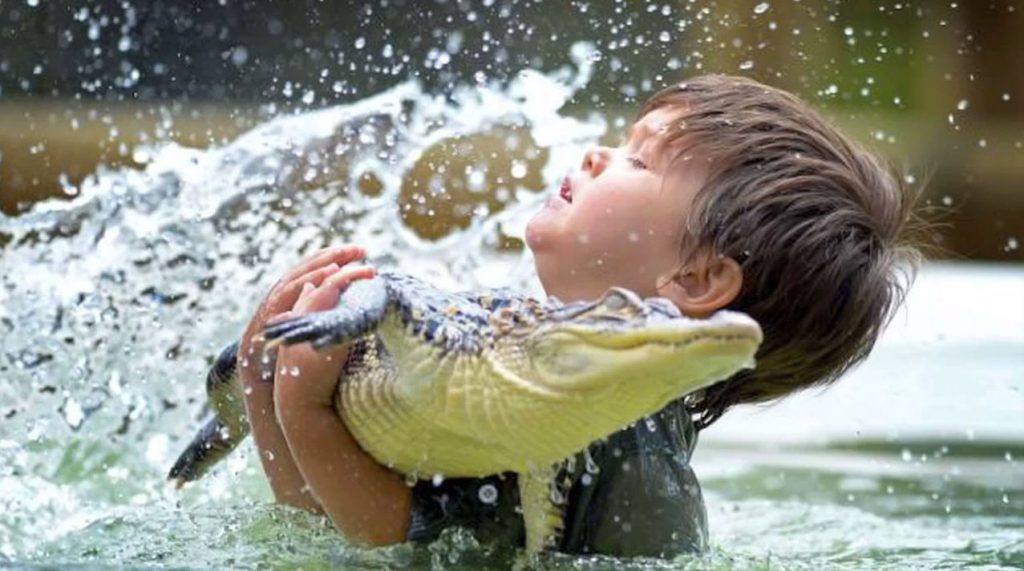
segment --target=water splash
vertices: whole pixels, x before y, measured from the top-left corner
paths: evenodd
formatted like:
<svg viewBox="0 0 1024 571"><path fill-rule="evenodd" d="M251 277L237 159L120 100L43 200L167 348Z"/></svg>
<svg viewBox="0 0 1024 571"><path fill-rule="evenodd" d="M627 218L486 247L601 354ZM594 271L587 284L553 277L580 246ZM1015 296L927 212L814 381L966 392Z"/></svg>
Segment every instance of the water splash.
<svg viewBox="0 0 1024 571"><path fill-rule="evenodd" d="M49 552L73 559L79 536L116 538L154 512L157 520L195 520L203 510L236 505L241 520L265 517L250 502L270 501L249 449L229 461L227 468L180 496L164 488L163 479L171 455L191 433L202 410L204 374L218 348L238 335L248 315L283 270L313 248L352 241L365 246L378 267L397 267L448 287L509 285L535 289L530 261L523 249L509 248L500 237L516 238L548 189L556 187L568 156L606 130L601 119L577 120L559 114L561 108L589 79L588 47L579 46L577 67L548 75L524 71L507 85L485 82L436 96L412 80L352 104L275 118L222 147L202 151L165 142L137 148L133 153L145 161L142 170L101 168L81 185L70 200L42 202L18 217L0 216L0 466L0 512L17 515L0 522L0 557L18 560ZM508 193L493 208L471 212L465 225L449 224L442 236L425 241L409 223L404 194L423 156L438 146L495 134L502 143L515 134L523 159L504 183ZM451 181L444 178L438 196L414 197L444 202ZM145 562L129 554L121 562ZM525 178L541 181L529 189Z"/></svg>

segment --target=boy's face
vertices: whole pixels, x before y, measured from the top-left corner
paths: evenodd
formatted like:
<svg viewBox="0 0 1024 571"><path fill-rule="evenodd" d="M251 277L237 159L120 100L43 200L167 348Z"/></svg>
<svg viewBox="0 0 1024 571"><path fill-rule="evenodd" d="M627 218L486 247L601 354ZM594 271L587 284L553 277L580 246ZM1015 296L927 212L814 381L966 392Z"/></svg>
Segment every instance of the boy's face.
<svg viewBox="0 0 1024 571"><path fill-rule="evenodd" d="M669 168L673 153L664 144L663 130L677 127L670 120L680 114L661 107L647 114L631 127L624 143L616 148L598 147L586 151L580 168L567 176L559 194L553 195L527 225L526 242L533 252L538 273L547 293L566 301L597 298L611 286L627 287L642 296L657 296L656 285L673 274L678 267L683 227L694 197L705 178L696 158L691 161L678 160Z"/></svg>

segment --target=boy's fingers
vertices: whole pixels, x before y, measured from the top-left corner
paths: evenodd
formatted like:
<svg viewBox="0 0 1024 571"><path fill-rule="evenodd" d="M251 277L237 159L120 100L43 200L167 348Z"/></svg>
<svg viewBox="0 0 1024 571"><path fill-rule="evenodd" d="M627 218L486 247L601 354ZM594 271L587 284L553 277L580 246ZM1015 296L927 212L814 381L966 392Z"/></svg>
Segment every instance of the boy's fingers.
<svg viewBox="0 0 1024 571"><path fill-rule="evenodd" d="M368 279L372 278L376 275L376 271L372 266L360 264L355 264L346 267L324 279L320 286L326 288L334 289L339 294L352 282L361 279Z"/></svg>
<svg viewBox="0 0 1024 571"><path fill-rule="evenodd" d="M332 309L336 306L339 294L338 291L330 287L322 287L312 288L308 290L304 289L297 301L294 307L294 314L301 314Z"/></svg>
<svg viewBox="0 0 1024 571"><path fill-rule="evenodd" d="M261 333L268 323L275 322L299 315L294 310L294 306L306 285L313 287L342 270L342 266L332 263L327 266L303 274L276 291L272 291L257 314L251 321L244 334L238 355L240 359L250 358L250 371L258 364L251 361L254 360L263 361L264 345ZM266 380L267 374L267 367L261 367L259 372L248 376L249 380L255 377ZM365 273L365 270L357 270L355 274ZM364 266L354 266L355 270Z"/></svg>
<svg viewBox="0 0 1024 571"><path fill-rule="evenodd" d="M279 321L313 311L319 311L331 309L336 305L340 292L354 280L369 278L375 276L375 270L370 266L359 264L339 266L333 263L329 266L299 276L310 281L293 280L281 290L269 296L261 313L267 317L262 320L254 319L243 337L239 353L239 359L248 359L248 373L242 377L246 383L258 380L269 381L273 379L274 369L273 363L263 363L274 360L269 353L265 355L264 344L261 333L266 324ZM304 294L307 298L300 306L299 301ZM317 289L315 282L324 287ZM313 294L323 288L319 295Z"/></svg>
<svg viewBox="0 0 1024 571"><path fill-rule="evenodd" d="M375 270L371 266L359 265L351 265L343 268L324 279L317 288L308 283L304 285L290 313L295 315L299 315L312 312L330 310L337 306L339 294L355 280L372 278L375 274Z"/></svg>
<svg viewBox="0 0 1024 571"><path fill-rule="evenodd" d="M337 305L339 296L353 281L372 278L376 273L373 267L362 265L351 265L343 268L323 279L317 288L308 283L303 285L292 309L293 314L298 315L311 312L328 310L332 309Z"/></svg>
<svg viewBox="0 0 1024 571"><path fill-rule="evenodd" d="M365 251L362 247L350 244L325 248L317 252L287 272L279 283L283 284L294 281L300 277L332 262L340 266L347 264L353 261L363 259L365 255Z"/></svg>
<svg viewBox="0 0 1024 571"><path fill-rule="evenodd" d="M274 316L293 307L301 292L303 285L309 283L317 286L326 278L340 270L342 266L332 263L327 266L305 273L290 281L279 285L267 298L264 313L270 316Z"/></svg>

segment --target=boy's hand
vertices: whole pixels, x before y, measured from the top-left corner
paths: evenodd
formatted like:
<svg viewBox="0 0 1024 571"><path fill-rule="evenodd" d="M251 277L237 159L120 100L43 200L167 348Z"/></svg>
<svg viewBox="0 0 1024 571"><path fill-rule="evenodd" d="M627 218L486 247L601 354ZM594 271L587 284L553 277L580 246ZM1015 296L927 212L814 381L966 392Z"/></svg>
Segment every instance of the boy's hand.
<svg viewBox="0 0 1024 571"><path fill-rule="evenodd" d="M348 354L347 345L316 352L308 342L279 347L273 390L275 414L292 460L307 488L308 493L341 533L351 542L366 545L386 545L405 541L411 512L411 491L401 476L381 465L360 447L334 408L336 387ZM354 280L373 276L373 270L360 266L345 266L322 280L319 285L303 284L297 301L288 315L293 317L334 308L342 291Z"/></svg>
<svg viewBox="0 0 1024 571"><path fill-rule="evenodd" d="M274 387L274 401L279 408L284 401L291 405L317 405L333 409L334 397L338 380L347 357L348 346L339 346L318 351L313 349L310 343L300 343L295 345L283 345L279 347ZM292 310L282 315L281 319L296 317L309 313L333 309L337 304L339 296L353 280L373 277L374 269L360 265L353 265L344 267L328 276L317 286L310 282L305 283Z"/></svg>
<svg viewBox="0 0 1024 571"><path fill-rule="evenodd" d="M320 250L291 269L273 287L250 321L242 337L238 353L239 373L242 382L249 422L265 473L278 501L316 511L320 508L306 490L306 485L293 460L275 414L274 395L276 352L264 353L261 335L267 321L293 310L305 284L322 285L327 278L337 274L345 267L345 278L334 278L331 288L340 290L348 280L373 276L372 268L346 266L366 256L364 250L357 246L345 245ZM343 363L345 357L336 354L331 357ZM336 373L330 382L337 382Z"/></svg>

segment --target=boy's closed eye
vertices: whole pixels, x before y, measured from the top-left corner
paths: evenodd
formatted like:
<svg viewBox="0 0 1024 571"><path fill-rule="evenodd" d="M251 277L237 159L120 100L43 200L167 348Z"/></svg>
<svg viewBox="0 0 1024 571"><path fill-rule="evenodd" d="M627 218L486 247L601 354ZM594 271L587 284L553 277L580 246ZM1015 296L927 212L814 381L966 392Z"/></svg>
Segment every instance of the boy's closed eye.
<svg viewBox="0 0 1024 571"><path fill-rule="evenodd" d="M641 159L637 157L633 156L628 158L633 167L644 170L648 168L645 162Z"/></svg>

